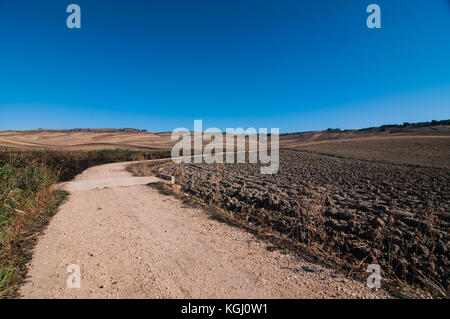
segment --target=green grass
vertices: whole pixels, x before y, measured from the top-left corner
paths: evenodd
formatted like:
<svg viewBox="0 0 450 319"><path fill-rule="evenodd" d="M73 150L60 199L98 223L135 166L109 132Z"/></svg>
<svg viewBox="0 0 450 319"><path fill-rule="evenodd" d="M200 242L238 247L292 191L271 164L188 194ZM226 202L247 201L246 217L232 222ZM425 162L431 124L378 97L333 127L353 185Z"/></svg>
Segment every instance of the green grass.
<svg viewBox="0 0 450 319"><path fill-rule="evenodd" d="M161 158L171 156L165 151L135 151L119 150L77 151L6 151L0 152L0 298L16 297L19 286L26 274L26 264L31 260L31 251L35 243L38 233L44 229L54 214L58 206L68 193L63 191L54 190L57 182L69 180L85 169L93 166L107 163Z"/></svg>
<svg viewBox="0 0 450 319"><path fill-rule="evenodd" d="M14 272L12 268L8 268L4 269L3 267L0 267L0 296L5 294L10 288L8 285L9 282L12 277L13 273Z"/></svg>

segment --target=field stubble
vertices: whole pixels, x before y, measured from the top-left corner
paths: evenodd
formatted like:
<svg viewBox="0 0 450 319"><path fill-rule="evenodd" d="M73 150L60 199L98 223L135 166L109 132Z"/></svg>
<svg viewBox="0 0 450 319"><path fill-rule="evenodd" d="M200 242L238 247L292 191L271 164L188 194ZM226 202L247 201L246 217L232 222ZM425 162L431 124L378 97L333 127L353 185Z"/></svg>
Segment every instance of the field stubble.
<svg viewBox="0 0 450 319"><path fill-rule="evenodd" d="M353 154L342 156L317 154L308 149L281 150L279 173L274 175L260 175L259 164L169 164L158 168L162 172L174 175L183 192L199 198L210 204L228 210L236 218L256 227L268 228L304 246L313 255L324 261L340 265L355 275L364 273L368 264L377 263L382 267L383 275L391 287L419 286L437 296L445 297L448 293L449 240L448 229L450 221L450 187L448 178L450 172L448 168L412 165L401 158L397 163L363 159L352 158Z"/></svg>

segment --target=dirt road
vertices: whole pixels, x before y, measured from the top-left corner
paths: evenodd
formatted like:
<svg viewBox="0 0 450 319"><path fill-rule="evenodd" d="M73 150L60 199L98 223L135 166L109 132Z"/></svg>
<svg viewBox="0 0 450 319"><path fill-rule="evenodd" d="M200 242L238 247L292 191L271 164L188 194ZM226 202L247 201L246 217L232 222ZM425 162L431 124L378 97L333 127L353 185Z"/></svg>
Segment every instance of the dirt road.
<svg viewBox="0 0 450 319"><path fill-rule="evenodd" d="M37 243L29 269L29 278L19 292L25 298L334 298L369 298L386 297L386 293L370 291L364 284L347 278L331 270L276 251L268 251L265 244L243 230L210 219L208 214L201 209L185 207L182 202L172 197L163 195L144 184L158 181L153 177L132 177L124 168L130 163L116 163L90 168L71 182L66 183L63 187L71 193ZM66 280L70 274L66 268L73 263L81 268L81 288L67 288Z"/></svg>

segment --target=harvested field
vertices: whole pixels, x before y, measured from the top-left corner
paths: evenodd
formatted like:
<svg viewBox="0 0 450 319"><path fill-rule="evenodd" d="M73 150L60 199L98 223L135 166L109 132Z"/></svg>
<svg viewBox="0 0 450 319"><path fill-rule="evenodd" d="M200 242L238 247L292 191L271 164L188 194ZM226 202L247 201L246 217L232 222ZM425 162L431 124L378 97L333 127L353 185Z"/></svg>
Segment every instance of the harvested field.
<svg viewBox="0 0 450 319"><path fill-rule="evenodd" d="M155 133L145 132L133 129L84 129L62 130L49 130L39 129L41 130L19 131L0 131L0 146L10 149L29 150L40 150L44 149L55 150L87 150L110 149L154 150L169 150L173 144L170 139L170 133Z"/></svg>
<svg viewBox="0 0 450 319"><path fill-rule="evenodd" d="M380 263L385 278L420 286L441 296L446 295L449 287L448 269L449 265L450 184L449 179L448 158L441 158L441 167L420 167L403 164L384 163L352 158L352 152L344 157L323 155L296 149L280 151L280 169L277 175L260 175L259 164L169 164L161 170L175 176L183 191L232 212L236 217L252 225L268 227L277 232L303 244L326 260L352 268L357 272L363 270L367 264Z"/></svg>
<svg viewBox="0 0 450 319"><path fill-rule="evenodd" d="M369 140L338 141L331 143L321 143L303 146L299 149L311 151L315 153L376 161L411 165L435 167L450 168L450 136L416 137L403 136L403 137L378 138Z"/></svg>
<svg viewBox="0 0 450 319"><path fill-rule="evenodd" d="M133 129L81 129L61 130L39 129L24 131L0 131L0 148L4 148L20 150L40 150L44 149L57 150L87 150L110 149L155 150L170 150L175 143L171 138L171 132L149 132ZM285 148L290 148L315 143L334 141L379 138L426 136L450 136L450 120L446 120L435 123L412 124L408 126L394 125L385 127L343 131L337 130L317 131L280 134L280 147Z"/></svg>

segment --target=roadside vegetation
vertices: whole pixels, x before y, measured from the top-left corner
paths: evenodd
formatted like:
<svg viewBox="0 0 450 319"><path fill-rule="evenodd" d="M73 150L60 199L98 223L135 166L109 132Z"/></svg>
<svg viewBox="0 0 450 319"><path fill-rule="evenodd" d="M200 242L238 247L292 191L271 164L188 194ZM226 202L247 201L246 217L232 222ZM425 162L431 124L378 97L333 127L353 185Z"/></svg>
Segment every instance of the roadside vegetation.
<svg viewBox="0 0 450 319"><path fill-rule="evenodd" d="M106 163L152 159L170 156L167 151L98 150L94 151L25 151L5 150L0 152L0 298L14 297L17 293L18 286L26 275L26 265L31 259L31 252L38 235L45 227L61 202L67 194L55 187L58 182L69 180L89 167Z"/></svg>

